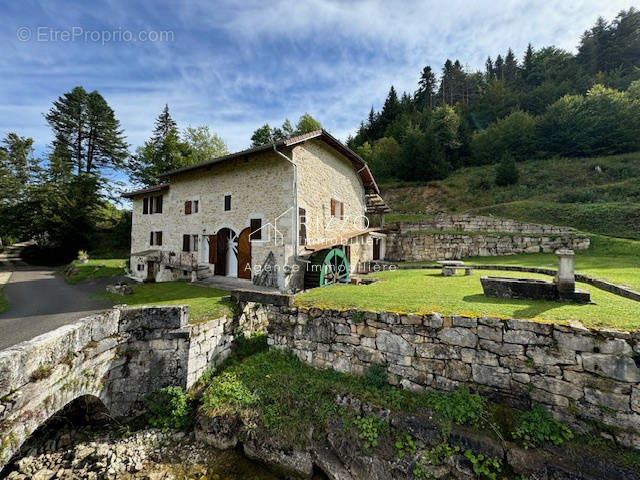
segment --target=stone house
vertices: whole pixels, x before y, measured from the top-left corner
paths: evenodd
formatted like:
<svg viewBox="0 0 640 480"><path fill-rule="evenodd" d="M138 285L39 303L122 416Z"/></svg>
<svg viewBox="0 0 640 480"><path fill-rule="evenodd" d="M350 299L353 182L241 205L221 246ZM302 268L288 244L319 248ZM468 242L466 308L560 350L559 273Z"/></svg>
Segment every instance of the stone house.
<svg viewBox="0 0 640 480"><path fill-rule="evenodd" d="M370 262L384 258L385 236L379 229L370 228L368 215L379 214L382 222L388 209L380 197L378 187L367 165L361 158L324 130L309 133L253 148L168 172L164 176L165 183L125 194L133 203L130 268L132 276L139 280L167 281L184 278L196 279L212 275L218 275L250 280L255 284L277 288L282 291L292 291L328 283L349 281L349 274L367 269Z"/></svg>

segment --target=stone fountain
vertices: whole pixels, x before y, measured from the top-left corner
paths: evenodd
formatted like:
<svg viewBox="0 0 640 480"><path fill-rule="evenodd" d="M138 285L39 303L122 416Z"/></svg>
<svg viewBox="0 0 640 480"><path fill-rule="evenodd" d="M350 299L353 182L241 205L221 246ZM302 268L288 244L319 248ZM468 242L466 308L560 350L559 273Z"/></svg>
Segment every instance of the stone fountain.
<svg viewBox="0 0 640 480"><path fill-rule="evenodd" d="M567 249L561 249L555 252L558 258L558 269L553 282L536 279L487 276L480 277L485 296L499 298L534 299L552 301L562 301L580 303L590 303L590 294L584 290L576 289L575 284L574 261L574 251Z"/></svg>

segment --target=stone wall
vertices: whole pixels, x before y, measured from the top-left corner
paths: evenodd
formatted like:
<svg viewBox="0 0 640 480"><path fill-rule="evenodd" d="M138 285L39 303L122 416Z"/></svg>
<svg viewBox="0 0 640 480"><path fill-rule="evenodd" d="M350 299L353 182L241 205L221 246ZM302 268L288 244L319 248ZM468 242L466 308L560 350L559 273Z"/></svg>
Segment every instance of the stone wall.
<svg viewBox="0 0 640 480"><path fill-rule="evenodd" d="M416 223L405 223L399 224L401 231L430 230L458 231L471 232L494 232L517 233L544 235L553 235L575 233L575 229L569 227L529 223L501 218L471 215L439 215L430 219L426 219Z"/></svg>
<svg viewBox="0 0 640 480"><path fill-rule="evenodd" d="M568 227L527 223L499 218L468 215L440 215L431 219L426 219L418 223L399 223L388 234L385 259L389 261L427 261L443 259L456 259L472 256L491 256L524 253L553 252L561 247L579 250L588 248L590 243L589 238Z"/></svg>
<svg viewBox="0 0 640 480"><path fill-rule="evenodd" d="M640 449L640 369L636 363L640 352L640 333L588 329L578 324L570 326L519 320L481 317L426 315L403 315L388 313L303 309L270 306L268 310L269 326L268 343L277 348L292 350L300 359L318 368L333 368L342 372L361 374L372 364L386 364L389 382L410 389L434 388L449 391L460 385L466 385L498 401L525 408L537 402L551 410L556 417L569 424L578 432L590 430L595 425L622 444Z"/></svg>
<svg viewBox="0 0 640 480"><path fill-rule="evenodd" d="M0 469L20 447L26 438L49 418L73 400L87 395L99 398L113 416L130 415L143 411L145 394L173 384L189 388L208 367L216 365L230 353L234 333L238 327L251 329L254 322L241 319L239 323L225 316L202 324L189 325L187 306L116 308L105 313L91 316L11 347L0 351Z"/></svg>
<svg viewBox="0 0 640 480"><path fill-rule="evenodd" d="M574 250L588 249L590 241L588 237L575 234L552 234L541 236L526 234L476 233L470 234L444 233L437 233L422 231L409 231L402 233L389 233L387 237L387 243L385 259L389 261L426 261L446 259L455 259L474 256L492 256L522 253L535 253L542 252L551 253L560 248L568 248Z"/></svg>

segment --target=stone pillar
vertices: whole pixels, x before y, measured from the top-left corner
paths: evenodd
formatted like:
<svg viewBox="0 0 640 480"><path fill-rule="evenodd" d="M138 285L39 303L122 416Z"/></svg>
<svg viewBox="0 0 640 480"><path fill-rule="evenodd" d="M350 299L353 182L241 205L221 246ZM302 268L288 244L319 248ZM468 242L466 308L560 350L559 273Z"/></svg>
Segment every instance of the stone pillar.
<svg viewBox="0 0 640 480"><path fill-rule="evenodd" d="M558 258L558 269L555 278L555 282L557 286L558 292L575 292L574 251L567 249L560 249L555 252Z"/></svg>

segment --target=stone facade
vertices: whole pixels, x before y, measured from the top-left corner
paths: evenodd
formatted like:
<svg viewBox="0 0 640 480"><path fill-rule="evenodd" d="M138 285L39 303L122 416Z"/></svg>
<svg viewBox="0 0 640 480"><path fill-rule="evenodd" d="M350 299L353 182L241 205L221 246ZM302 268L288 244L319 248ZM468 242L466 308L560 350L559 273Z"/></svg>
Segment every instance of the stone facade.
<svg viewBox="0 0 640 480"><path fill-rule="evenodd" d="M270 306L268 310L269 330L268 343L276 348L290 349L302 360L318 368L333 368L339 371L362 375L371 364L385 364L390 383L411 389L433 388L450 391L460 385L466 385L499 401L523 407L536 403L543 405L579 432L589 430L596 424L606 429L619 443L640 449L640 369L636 363L640 349L640 333L588 329L578 324L567 326L512 319L480 318L461 316L421 315L291 308Z"/></svg>
<svg viewBox="0 0 640 480"><path fill-rule="evenodd" d="M432 219L428 219L416 224L398 224L397 229L388 234L385 258L390 261L426 261L442 259L455 259L472 256L491 256L524 253L552 252L561 248L579 250L588 248L590 243L589 238L568 227L534 224L496 218L466 215L443 215Z"/></svg>
<svg viewBox="0 0 640 480"><path fill-rule="evenodd" d="M162 255L172 253L171 258L178 259L181 254L184 234L197 236L197 252L186 254L188 258L178 264L190 264L213 268L209 261L207 237L226 227L238 234L250 225L250 219L261 219L263 228L261 240L251 240L252 280L276 285L281 291L301 290L305 264L296 258L311 253L302 245L298 245L298 232L294 232L298 214L295 210L294 167L273 151L256 153L173 175L168 190L133 196L131 274L141 280L148 276L148 260L159 262L156 281L164 281L191 277L190 270L167 266ZM297 206L306 210L307 245L322 244L365 227L365 188L362 180L351 161L320 140L309 140L291 147L283 147L279 150L291 159L297 170ZM357 236L350 244L351 263L355 265L372 260L373 242L368 234ZM162 213L143 214L144 199L163 194ZM343 219L331 215L332 198L343 203ZM277 267L276 273L265 280L259 271L267 262ZM198 201L198 213L185 214L185 201ZM162 245L151 245L150 232L162 232ZM224 211L224 195L231 195L231 210ZM277 227L277 235L270 225Z"/></svg>
<svg viewBox="0 0 640 480"><path fill-rule="evenodd" d="M239 327L258 328L259 314L252 310L251 318L245 326L244 316L237 322L225 316L202 324L189 325L187 306L116 308L106 313L91 316L9 348L0 351L0 470L20 447L27 437L50 417L72 401L83 396L99 398L113 416L130 415L142 411L144 395L166 386L177 385L187 389L199 378L206 368L216 365L230 354L234 331Z"/></svg>

